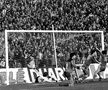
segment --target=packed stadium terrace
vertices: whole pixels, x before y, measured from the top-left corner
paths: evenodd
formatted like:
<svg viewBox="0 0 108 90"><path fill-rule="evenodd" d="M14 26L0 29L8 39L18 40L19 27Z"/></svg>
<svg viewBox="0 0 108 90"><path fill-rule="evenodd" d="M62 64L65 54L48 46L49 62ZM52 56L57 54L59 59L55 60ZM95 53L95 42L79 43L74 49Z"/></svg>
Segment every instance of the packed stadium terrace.
<svg viewBox="0 0 108 90"><path fill-rule="evenodd" d="M106 33L108 29L108 0L0 0L0 57L2 64L0 64L0 67L5 67L5 64L3 64L5 61L5 47L4 31L7 30L52 30L52 25L54 25L54 29L57 30L101 30L105 32L105 48L107 48L108 46L108 34ZM10 67L25 67L27 62L27 56L34 57L36 60L36 64L40 67L49 67L53 65L54 57L54 53L53 44L52 39L51 41L52 36L48 34L36 35L29 34L27 35L29 39L28 40L24 38L24 35L20 35L14 34L10 35L9 40L10 47L9 52L9 59ZM75 44L74 40L69 39L71 40L69 40L65 42L61 42L57 44L57 56L60 66L64 66L64 61L68 59L68 54L72 51L76 50L80 47L83 47ZM100 46L100 39L98 35L79 35L81 36L77 36L77 38L84 37L88 38L90 37L97 41L98 46ZM88 44L85 42L93 42L92 39L85 40L85 38L82 38L82 42L86 44ZM84 58L81 52L79 55L80 58ZM81 63L83 61L76 61L77 63ZM87 43L90 44L87 46L91 47L92 44ZM57 37L61 39L62 35ZM65 38L68 36L66 35L63 36ZM72 48L73 47L71 45L77 46ZM34 40L35 38L35 42L31 42ZM70 47L65 47L68 45ZM14 40L11 39L14 38Z"/></svg>

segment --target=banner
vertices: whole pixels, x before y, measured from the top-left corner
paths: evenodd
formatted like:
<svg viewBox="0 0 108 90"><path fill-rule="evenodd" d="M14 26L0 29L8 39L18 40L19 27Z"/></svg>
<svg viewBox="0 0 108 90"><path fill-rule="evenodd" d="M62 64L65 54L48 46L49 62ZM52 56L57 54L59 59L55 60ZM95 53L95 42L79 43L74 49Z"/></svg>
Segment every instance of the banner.
<svg viewBox="0 0 108 90"><path fill-rule="evenodd" d="M97 70L99 64L91 64L89 67L89 76L85 79L93 79L94 72ZM101 72L101 76L105 79L108 78L108 62L106 68L104 72ZM76 69L77 75L78 77L83 73L82 70L80 70ZM97 74L97 78L100 78L98 76ZM80 64L80 66L81 66L81 65Z"/></svg>
<svg viewBox="0 0 108 90"><path fill-rule="evenodd" d="M64 69L62 68L41 68L37 70L35 69L21 68L10 68L9 71L9 82L10 84L25 83L34 83L35 82L35 78L40 74L43 75L44 72L48 72L49 76L53 77L55 80L61 81L65 80L64 76L63 75ZM6 82L6 69L0 69L0 76L2 76L2 79L5 84Z"/></svg>
<svg viewBox="0 0 108 90"><path fill-rule="evenodd" d="M62 68L41 68L37 70L35 69L28 69L30 80L31 82L35 82L35 79L38 74L44 75L43 74L44 72L48 72L49 76L51 76L51 77L55 79L53 80L57 80L60 81L65 80L64 75L63 77L64 69Z"/></svg>
<svg viewBox="0 0 108 90"><path fill-rule="evenodd" d="M27 68L10 68L9 71L9 83L11 84L24 83L25 82L30 83L29 75L28 72ZM4 83L6 83L6 77L7 73L6 75L6 69L0 69L0 76L1 76Z"/></svg>
<svg viewBox="0 0 108 90"><path fill-rule="evenodd" d="M61 81L66 80L64 76L63 75L64 70L65 72L65 68L39 68L38 70L34 69L22 68L10 68L9 71L9 82L10 84L25 83L33 83L35 82L35 78L40 74L43 75L44 72L48 72L49 76L53 77L55 80ZM89 77L86 79L93 79L93 75L96 70L97 69L99 64L91 64L89 67ZM6 83L6 69L0 69L0 77L3 77L1 78L3 79L0 78L1 81L2 79L4 83ZM108 78L108 63L107 66L104 72L101 73L103 74L101 74L104 79ZM82 70L75 69L75 71L78 78L81 74L83 74ZM77 64L80 65L82 64ZM98 79L98 76L97 77Z"/></svg>

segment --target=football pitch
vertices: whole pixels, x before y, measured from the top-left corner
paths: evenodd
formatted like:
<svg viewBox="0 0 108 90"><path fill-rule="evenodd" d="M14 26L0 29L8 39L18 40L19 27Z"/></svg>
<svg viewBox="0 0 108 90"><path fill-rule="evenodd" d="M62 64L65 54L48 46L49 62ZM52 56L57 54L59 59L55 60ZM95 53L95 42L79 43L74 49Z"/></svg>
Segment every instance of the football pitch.
<svg viewBox="0 0 108 90"><path fill-rule="evenodd" d="M1 85L0 90L107 90L108 88L108 80L104 80L106 81L92 81L81 83L75 84L74 86L70 87L69 87L67 83L62 83L64 82L60 83L50 83L36 84L19 84L6 86L2 86Z"/></svg>

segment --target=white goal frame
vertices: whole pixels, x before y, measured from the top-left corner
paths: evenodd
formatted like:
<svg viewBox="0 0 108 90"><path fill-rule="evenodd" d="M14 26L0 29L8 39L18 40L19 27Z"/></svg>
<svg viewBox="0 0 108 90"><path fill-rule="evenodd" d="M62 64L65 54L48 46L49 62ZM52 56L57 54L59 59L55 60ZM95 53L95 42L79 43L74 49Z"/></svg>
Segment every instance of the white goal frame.
<svg viewBox="0 0 108 90"><path fill-rule="evenodd" d="M104 50L104 32L102 31L86 31L88 30L84 31L65 31L59 30L59 31L52 29L54 30L5 30L5 44L6 58L6 70L7 74L6 77L7 75L6 80L7 78L6 84L9 85L9 67L8 54L8 33L11 32L36 32L34 33L38 32L42 32L43 33L44 32L49 33L53 33L54 43L55 54L54 52L55 55L56 56L55 41L55 37L54 33L61 33L59 32L64 33L101 33L101 38L102 46L102 50ZM57 67L57 56L56 58L55 56L56 67Z"/></svg>

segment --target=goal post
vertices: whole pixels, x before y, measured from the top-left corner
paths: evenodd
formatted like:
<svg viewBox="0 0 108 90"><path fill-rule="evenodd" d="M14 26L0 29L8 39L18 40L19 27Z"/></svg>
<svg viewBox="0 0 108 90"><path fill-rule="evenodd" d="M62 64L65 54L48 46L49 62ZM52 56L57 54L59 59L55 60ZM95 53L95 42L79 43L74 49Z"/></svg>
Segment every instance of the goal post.
<svg viewBox="0 0 108 90"><path fill-rule="evenodd" d="M18 33L16 32L20 33L24 33L22 32L28 33L26 32L40 33L52 33L54 42L54 54L56 54L56 47L55 42L56 38L55 40L55 34L58 33L100 33L101 35L101 42L102 50L104 50L104 32L102 31L86 31L88 30L84 31L66 31L58 30L60 31L56 30L5 30L5 44L6 58L5 56L6 60L6 68L7 76L6 74L7 78L6 76L7 82L6 82L8 86L9 84L9 64L8 55L9 57L8 52L8 33L15 33L13 32ZM57 63L57 59L55 56L56 68L58 66Z"/></svg>
<svg viewBox="0 0 108 90"><path fill-rule="evenodd" d="M7 79L6 84L9 85L9 64L8 60L9 62L8 57L8 37L7 33L8 35L8 30L5 30L5 49L6 57L5 55L6 65L6 81Z"/></svg>

